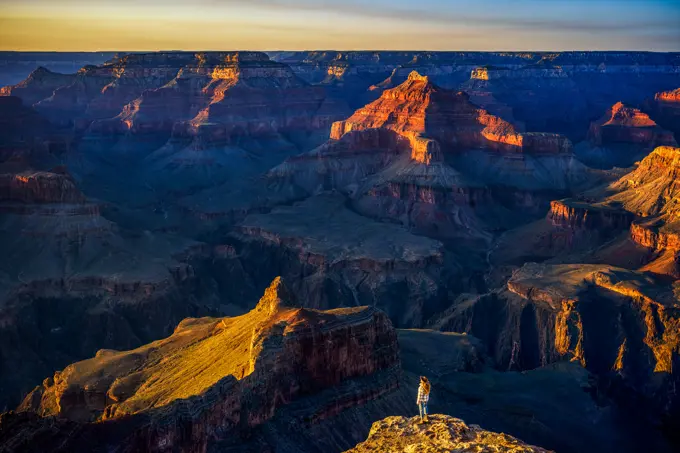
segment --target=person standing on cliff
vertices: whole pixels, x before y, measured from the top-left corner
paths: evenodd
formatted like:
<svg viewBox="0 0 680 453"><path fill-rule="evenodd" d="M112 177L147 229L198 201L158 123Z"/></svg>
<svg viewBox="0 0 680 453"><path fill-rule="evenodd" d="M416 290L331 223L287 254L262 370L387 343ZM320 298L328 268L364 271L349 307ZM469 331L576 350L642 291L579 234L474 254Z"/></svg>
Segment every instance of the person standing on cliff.
<svg viewBox="0 0 680 453"><path fill-rule="evenodd" d="M427 405L428 404L431 387L429 380L424 376L420 376L420 384L418 389L417 402L419 408L421 423L428 422Z"/></svg>

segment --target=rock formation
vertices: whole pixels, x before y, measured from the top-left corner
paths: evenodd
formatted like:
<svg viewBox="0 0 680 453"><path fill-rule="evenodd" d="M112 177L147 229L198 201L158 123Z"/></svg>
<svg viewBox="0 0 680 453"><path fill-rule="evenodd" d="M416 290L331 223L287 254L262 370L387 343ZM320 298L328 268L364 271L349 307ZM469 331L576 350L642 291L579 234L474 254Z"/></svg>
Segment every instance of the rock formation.
<svg viewBox="0 0 680 453"><path fill-rule="evenodd" d="M555 134L517 132L511 124L471 104L466 94L439 88L426 77L413 71L404 83L395 88L384 91L379 99L358 110L349 119L333 124L330 142L310 152L290 159L268 173L275 191L289 194L312 193L320 189L341 189L354 200L353 206L362 214L381 219L389 218L432 236L488 240L485 222L479 218L494 210L498 204L515 204L532 196L530 192L538 190L566 191L589 180L587 170L572 157L570 140ZM505 186L502 203L495 200L489 186Z"/></svg>
<svg viewBox="0 0 680 453"><path fill-rule="evenodd" d="M438 141L442 147L449 149L458 149L481 148L501 151L547 153L566 153L570 151L570 143L565 138L548 134L526 136L515 131L512 125L503 120L475 107L464 93L441 89L432 83L428 78L413 71L404 83L395 88L383 92L381 98L354 113L349 119L334 125L331 134L331 139L338 139L349 131L382 128L392 130L412 140L421 135Z"/></svg>
<svg viewBox="0 0 680 453"><path fill-rule="evenodd" d="M322 194L290 207L279 207L266 214L254 214L247 217L238 227L236 237L239 254L232 259L256 281L272 274L281 274L290 279L292 288L309 307L325 309L340 306L372 305L384 310L397 326L408 325L421 325L426 317L442 302L441 295L445 288L461 283L444 280L444 275L455 273L456 267L452 268L440 242L411 234L400 226L383 224L355 214L345 206L346 200L340 194Z"/></svg>
<svg viewBox="0 0 680 453"><path fill-rule="evenodd" d="M405 452L418 451L436 453L444 453L453 451L489 453L502 451L522 453L545 453L549 450L525 444L517 439L507 435L486 431L476 425L468 426L462 420L445 415L435 414L430 416L430 422L426 424L418 424L419 418L389 417L373 424L368 439L346 453Z"/></svg>
<svg viewBox="0 0 680 453"><path fill-rule="evenodd" d="M595 206L587 203L566 199L568 200L556 200L551 203L551 209L548 215L554 226L555 225L577 229L596 230L603 232L614 230L625 230L629 228L635 216L633 213L618 209L608 205Z"/></svg>
<svg viewBox="0 0 680 453"><path fill-rule="evenodd" d="M277 278L266 291L256 308L249 313L237 318L185 319L170 337L130 351L100 350L94 358L73 364L50 378L28 395L20 407L21 411L37 412L48 421L54 416L77 423L78 429L59 447L130 450L137 448L151 448L157 451L205 451L211 444L234 437L267 423L279 408L301 398L309 398L327 389L355 382L350 399L338 394L317 412L306 414L309 421L331 417L340 410L375 398L396 388L399 368L396 334L384 313L368 307L335 310L326 312L299 308L281 279ZM36 450L51 451L53 444L38 445L30 430L22 430L20 422L9 431L16 446L28 438ZM371 376L371 382L361 381L363 376Z"/></svg>
<svg viewBox="0 0 680 453"><path fill-rule="evenodd" d="M26 104L30 106L44 99L51 97L58 88L69 85L74 82L77 76L74 74L61 74L53 72L43 67L39 67L31 72L27 78L18 84L11 86L7 86L0 88L0 96L15 96L21 98Z"/></svg>
<svg viewBox="0 0 680 453"><path fill-rule="evenodd" d="M646 108L657 122L665 128L675 133L676 141L680 140L680 87L678 89L656 93L653 101L646 102Z"/></svg>
<svg viewBox="0 0 680 453"><path fill-rule="evenodd" d="M655 94L655 100L659 102L664 102L674 104L680 102L680 88L670 91L662 92Z"/></svg>
<svg viewBox="0 0 680 453"><path fill-rule="evenodd" d="M73 73L83 66L101 64L117 55L113 52L25 52L5 51L0 53L0 87L13 85L22 81L32 72L38 68L44 68L56 73L67 74Z"/></svg>
<svg viewBox="0 0 680 453"><path fill-rule="evenodd" d="M487 295L457 302L434 324L441 329L467 332L478 337L489 346L488 352L502 368L530 369L561 360L575 360L601 377L620 379L626 386L654 400L658 408L673 414L677 409L678 400L672 394L677 378L671 371L680 358L680 351L676 333L680 319L680 306L671 287L643 273L602 265L577 264L555 265L529 263L513 273L504 290ZM606 329L602 325L604 318L611 322Z"/></svg>
<svg viewBox="0 0 680 453"><path fill-rule="evenodd" d="M671 133L662 129L646 114L637 109L625 105L620 102L612 106L602 118L590 125L590 140L599 145L614 143L625 143L636 144L651 148L666 145L674 145L675 141Z"/></svg>
<svg viewBox="0 0 680 453"><path fill-rule="evenodd" d="M604 116L591 124L588 138L589 142L576 147L578 157L586 163L598 167L609 168L613 166L624 167L629 167L636 161L642 159L655 147L664 145L675 146L676 142L672 133L660 127L645 113L640 110L618 102L610 108Z"/></svg>

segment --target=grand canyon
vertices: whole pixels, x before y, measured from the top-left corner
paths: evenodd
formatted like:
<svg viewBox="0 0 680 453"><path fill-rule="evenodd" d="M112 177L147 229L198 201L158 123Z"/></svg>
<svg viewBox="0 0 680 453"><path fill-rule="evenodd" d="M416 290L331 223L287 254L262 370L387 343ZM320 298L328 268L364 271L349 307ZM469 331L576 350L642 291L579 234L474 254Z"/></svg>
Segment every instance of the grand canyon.
<svg viewBox="0 0 680 453"><path fill-rule="evenodd" d="M680 448L680 52L211 51L158 51L152 52L42 53L0 52L0 278L0 452L449 452L673 452ZM422 374L432 381L429 424L417 423L416 391Z"/></svg>

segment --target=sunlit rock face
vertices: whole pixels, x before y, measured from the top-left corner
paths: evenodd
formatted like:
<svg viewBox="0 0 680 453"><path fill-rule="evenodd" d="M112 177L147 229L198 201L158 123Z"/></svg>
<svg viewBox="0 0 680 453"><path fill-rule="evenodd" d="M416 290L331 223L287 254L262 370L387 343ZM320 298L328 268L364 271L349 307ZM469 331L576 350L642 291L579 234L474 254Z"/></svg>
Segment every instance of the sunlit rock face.
<svg viewBox="0 0 680 453"><path fill-rule="evenodd" d="M579 159L589 165L600 168L629 167L649 154L655 147L664 145L675 146L676 142L672 132L662 128L646 113L636 108L617 102L600 119L591 123L587 140L576 146L576 153Z"/></svg>
<svg viewBox="0 0 680 453"><path fill-rule="evenodd" d="M355 112L349 119L333 126L331 138L338 139L349 131L378 128L386 128L408 137L423 135L440 142L441 146L454 149L485 148L500 151L551 153L570 152L570 142L563 137L537 134L525 136L517 132L511 124L474 106L466 94L443 89L433 84L428 77L421 75L414 71L402 85L384 92L380 99Z"/></svg>
<svg viewBox="0 0 680 453"><path fill-rule="evenodd" d="M447 288L463 287L464 283L456 275L458 269L451 263L440 242L412 234L397 225L386 225L356 214L346 207L346 200L338 194L322 194L290 207L279 207L266 214L255 214L247 217L238 228L237 240L240 253L234 258L253 280L274 273L280 273L292 281L291 286L310 307L323 309L346 305L374 305L386 312L397 326L422 325L425 319L444 302L443 295ZM292 278L299 273L305 276L296 281Z"/></svg>
<svg viewBox="0 0 680 453"><path fill-rule="evenodd" d="M72 75L55 74L43 69L36 70L28 79L17 85L3 88L2 94L10 94L21 97L55 122L75 124L78 129L87 128L92 121L117 118L114 125L95 123L95 131L110 131L117 128L142 132L163 129L169 131L173 124L183 120L191 122L191 127L195 129L210 123L222 124L228 129L243 129L242 133L271 133L301 125L311 129L328 127L343 109L339 102L336 111L325 99L324 89L311 87L293 74L288 66L270 61L266 54L254 52L209 53L170 53L134 54L115 59L101 66L89 66ZM265 111L276 118L262 117ZM252 123L258 117L259 123Z"/></svg>
<svg viewBox="0 0 680 453"><path fill-rule="evenodd" d="M484 217L498 219L494 213L503 203L528 205L532 211L540 211L548 202L532 200L534 191L566 191L588 180L588 171L572 156L570 140L556 134L519 132L512 124L472 104L467 94L444 89L432 83L428 77L412 72L404 83L395 88L385 90L379 99L358 110L346 120L334 123L331 132L331 140L313 151L289 159L268 173L272 186L289 194L295 192L291 187L310 193L323 189L340 189L353 199L353 207L362 214L381 219L389 218L431 236L447 238L470 238L483 243L489 239ZM503 201L495 200L493 187L497 185L505 186L501 195Z"/></svg>
<svg viewBox="0 0 680 453"><path fill-rule="evenodd" d="M474 451L482 453L489 453L501 451L511 451L521 453L547 453L548 450L526 444L510 436L486 431L476 425L468 426L462 420L449 416L438 414L429 416L430 421L426 424L419 424L419 418L391 417L374 423L367 440L350 449L347 453L374 453L386 451L397 452L404 452L419 451L437 453L443 453L451 451Z"/></svg>
<svg viewBox="0 0 680 453"><path fill-rule="evenodd" d="M627 106L620 102L612 106L601 119L591 125L589 138L594 144L599 145L614 143L623 143L638 144L648 148L666 145L674 145L675 141L671 133L662 129L646 114L637 109Z"/></svg>
<svg viewBox="0 0 680 453"><path fill-rule="evenodd" d="M676 141L680 140L680 87L678 89L660 92L656 93L653 100L648 100L645 104L645 110L649 112L655 120L663 127L674 132Z"/></svg>
<svg viewBox="0 0 680 453"><path fill-rule="evenodd" d="M677 383L677 376L669 371L680 358L676 333L680 319L680 307L674 294L675 288L642 272L634 272L605 265L584 264L554 265L528 263L515 272L501 291L455 303L435 324L446 330L462 330L481 338L502 368L530 369L560 360L575 360L601 377L618 379L627 386L651 399L659 410L672 414L677 410L678 401L671 390ZM602 324L604 319L611 320L606 329Z"/></svg>
<svg viewBox="0 0 680 453"><path fill-rule="evenodd" d="M396 389L400 368L396 333L385 314L371 307L320 311L302 308L281 279L276 278L252 311L239 317L187 319L181 322L170 337L130 351L100 350L94 358L73 364L46 380L23 401L20 411L36 412L43 417L57 416L79 424L79 433L64 440L73 449L85 447L133 449L151 445L163 451L203 451L210 446L267 423L280 408L299 400L308 400L306 419L310 423L332 417L339 411L363 404ZM32 437L30 422L12 424L13 441ZM49 451L54 447L46 443L37 447Z"/></svg>

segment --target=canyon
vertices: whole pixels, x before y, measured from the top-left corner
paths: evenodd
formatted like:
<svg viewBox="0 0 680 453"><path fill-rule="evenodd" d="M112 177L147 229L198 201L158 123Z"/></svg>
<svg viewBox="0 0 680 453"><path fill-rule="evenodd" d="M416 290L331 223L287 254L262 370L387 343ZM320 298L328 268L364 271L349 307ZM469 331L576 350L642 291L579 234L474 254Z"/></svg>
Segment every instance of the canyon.
<svg viewBox="0 0 680 453"><path fill-rule="evenodd" d="M644 52L173 52L64 55L0 55L0 75L10 80L0 90L0 411L0 451L232 451L309 452L442 450L599 452L672 451L678 448L680 343L680 244L677 215L680 54ZM416 424L415 392L420 374L433 381L430 425Z"/></svg>

